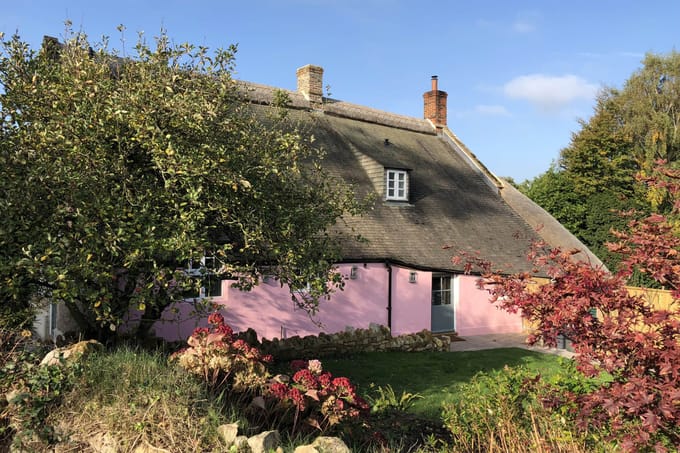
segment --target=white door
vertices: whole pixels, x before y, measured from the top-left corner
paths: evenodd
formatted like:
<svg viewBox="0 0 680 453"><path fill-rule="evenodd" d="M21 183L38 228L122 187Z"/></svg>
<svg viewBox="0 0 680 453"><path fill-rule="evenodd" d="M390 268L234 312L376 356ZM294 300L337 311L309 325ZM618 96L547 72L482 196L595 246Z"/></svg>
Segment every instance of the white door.
<svg viewBox="0 0 680 453"><path fill-rule="evenodd" d="M431 332L451 332L455 330L454 301L454 293L453 276L445 274L433 274L432 281L431 318Z"/></svg>

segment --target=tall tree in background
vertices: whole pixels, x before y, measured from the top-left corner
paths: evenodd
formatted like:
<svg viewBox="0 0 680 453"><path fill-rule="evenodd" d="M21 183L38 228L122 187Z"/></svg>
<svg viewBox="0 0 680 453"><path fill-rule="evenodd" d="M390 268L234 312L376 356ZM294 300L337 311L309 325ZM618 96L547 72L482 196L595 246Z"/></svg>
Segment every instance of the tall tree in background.
<svg viewBox="0 0 680 453"><path fill-rule="evenodd" d="M668 195L663 189L649 188L637 182L636 176L649 174L659 160L667 161L669 168L676 168L680 156L680 54L673 52L667 55L648 54L643 61L643 67L632 75L621 90L609 88L600 93L592 117L587 121L580 121L580 130L573 134L570 145L562 150L556 167L531 181L519 185L522 191L546 209L595 252L612 269L619 260L607 250L605 243L614 240L610 230L621 227L625 221L619 218L617 211L636 210L641 216L654 211L668 212Z"/></svg>
<svg viewBox="0 0 680 453"><path fill-rule="evenodd" d="M352 191L312 164L322 157L309 140L274 112L264 125L244 103L231 76L235 48L208 53L208 49L187 44L173 45L163 32L150 48L141 37L133 56L115 57L104 42L94 51L83 34L70 35L63 46L53 41L36 52L16 36L1 40L0 79L0 315L29 309L40 298L65 302L85 331L114 333L131 307L143 311L143 333L169 304L182 298L183 291L202 285L183 270L191 262L199 281L209 276L234 278L243 289L251 287L265 271L293 289L309 285L301 304L314 311L317 300L342 283L332 266L338 256L337 241L324 232L344 214L358 210Z"/></svg>

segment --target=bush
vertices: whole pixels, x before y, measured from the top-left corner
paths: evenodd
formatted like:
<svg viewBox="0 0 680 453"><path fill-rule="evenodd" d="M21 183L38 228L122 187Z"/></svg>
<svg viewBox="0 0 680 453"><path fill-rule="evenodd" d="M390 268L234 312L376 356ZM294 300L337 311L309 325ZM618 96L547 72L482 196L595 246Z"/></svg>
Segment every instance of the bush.
<svg viewBox="0 0 680 453"><path fill-rule="evenodd" d="M192 374L201 378L212 393L228 404L239 406L244 414L255 424L289 430L290 435L294 436L309 427L321 432L326 432L347 420L355 419L368 411L368 404L356 394L356 387L346 377L334 377L328 372L324 372L320 360L305 361L299 360L292 362L292 377L279 375L272 379L267 366L272 360L271 355L263 355L258 348L248 345L244 340L236 338L231 327L226 324L222 315L214 311L208 318L210 328L197 328L188 340L189 347L173 354L170 359Z"/></svg>
<svg viewBox="0 0 680 453"><path fill-rule="evenodd" d="M40 361L46 351L40 344L33 342L30 331L26 330L21 331L0 329L0 395L4 404L6 394L11 395L10 400L6 406L0 406L0 446L11 443L30 450L35 449L34 441L52 443L55 439L53 428L45 422L50 410L60 402L64 393L71 388L80 371L79 364L65 365L40 366Z"/></svg>
<svg viewBox="0 0 680 453"><path fill-rule="evenodd" d="M189 348L180 350L169 358L191 373L201 377L213 393L226 391L240 393L256 393L266 386L269 376L266 364L272 361L271 355L262 355L258 349L247 344L244 340L236 338L231 327L226 324L222 315L215 312L208 317L210 328L197 328L188 340Z"/></svg>
<svg viewBox="0 0 680 453"><path fill-rule="evenodd" d="M386 387L379 386L375 387L375 396L369 396L368 400L370 404L372 414L386 414L403 412L407 412L412 406L415 400L423 397L419 394L414 394L403 391L399 397L389 383Z"/></svg>
<svg viewBox="0 0 680 453"><path fill-rule="evenodd" d="M523 367L513 368L506 367L501 371L477 374L468 384L463 385L458 403L444 406L443 413L444 424L452 435L453 451L472 452L504 451L521 452L551 452L555 451L578 452L592 451L592 445L587 448L585 440L576 435L570 419L545 409L542 404L542 397L549 393L548 387L540 381L540 375L530 372Z"/></svg>

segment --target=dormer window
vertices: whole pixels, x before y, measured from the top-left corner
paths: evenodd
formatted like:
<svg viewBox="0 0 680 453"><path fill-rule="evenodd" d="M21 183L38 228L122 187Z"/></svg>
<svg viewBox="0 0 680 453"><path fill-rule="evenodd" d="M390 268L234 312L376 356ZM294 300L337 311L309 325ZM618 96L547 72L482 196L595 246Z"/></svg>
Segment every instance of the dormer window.
<svg viewBox="0 0 680 453"><path fill-rule="evenodd" d="M389 201L408 201L408 190L409 186L408 181L408 175L407 171L403 170L387 169L385 175L385 189L386 187L385 199Z"/></svg>

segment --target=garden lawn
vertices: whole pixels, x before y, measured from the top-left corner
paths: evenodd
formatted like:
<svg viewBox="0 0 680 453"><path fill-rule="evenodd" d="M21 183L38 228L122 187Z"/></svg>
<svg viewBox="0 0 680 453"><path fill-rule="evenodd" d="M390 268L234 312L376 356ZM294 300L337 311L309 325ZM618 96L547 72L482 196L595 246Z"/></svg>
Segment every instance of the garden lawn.
<svg viewBox="0 0 680 453"><path fill-rule="evenodd" d="M417 393L424 397L413 404L412 411L426 417L439 417L443 403L453 402L457 399L459 386L468 382L478 372L488 372L501 369L505 366L524 366L547 377L564 371L560 365L562 361L567 360L554 355L534 352L518 348L504 348L479 351L459 352L377 352L365 353L349 357L323 360L324 369L329 371L335 376L347 376L358 386L359 395L365 396L373 394L370 387L391 385L399 397L402 392Z"/></svg>

